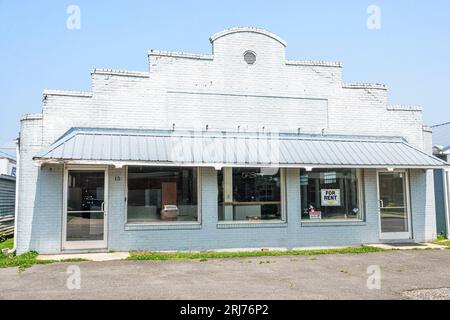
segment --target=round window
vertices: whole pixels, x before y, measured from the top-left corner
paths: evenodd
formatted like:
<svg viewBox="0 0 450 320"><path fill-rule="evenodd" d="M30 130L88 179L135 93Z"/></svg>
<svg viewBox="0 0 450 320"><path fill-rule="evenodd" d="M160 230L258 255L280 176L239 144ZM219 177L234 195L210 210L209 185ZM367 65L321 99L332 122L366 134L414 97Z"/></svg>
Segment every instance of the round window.
<svg viewBox="0 0 450 320"><path fill-rule="evenodd" d="M247 64L252 65L256 62L256 54L252 51L246 51L244 54L244 59Z"/></svg>

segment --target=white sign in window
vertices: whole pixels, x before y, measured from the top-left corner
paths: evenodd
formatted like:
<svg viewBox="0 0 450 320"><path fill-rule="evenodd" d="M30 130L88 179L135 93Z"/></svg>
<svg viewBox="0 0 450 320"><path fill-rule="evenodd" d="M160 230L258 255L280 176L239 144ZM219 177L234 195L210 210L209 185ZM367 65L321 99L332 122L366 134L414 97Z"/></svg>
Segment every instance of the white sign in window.
<svg viewBox="0 0 450 320"><path fill-rule="evenodd" d="M341 204L340 189L321 189L321 206L341 206Z"/></svg>

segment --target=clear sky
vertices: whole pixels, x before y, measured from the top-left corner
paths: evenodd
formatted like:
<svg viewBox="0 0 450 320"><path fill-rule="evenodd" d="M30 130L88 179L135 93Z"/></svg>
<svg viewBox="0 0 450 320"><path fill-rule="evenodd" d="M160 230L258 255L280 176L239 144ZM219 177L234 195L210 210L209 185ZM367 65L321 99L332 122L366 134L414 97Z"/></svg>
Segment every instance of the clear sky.
<svg viewBox="0 0 450 320"><path fill-rule="evenodd" d="M10 141L18 136L20 114L41 112L43 88L90 91L90 70L95 67L148 71L147 50L152 49L210 53L212 48L208 40L213 33L235 26L256 26L270 30L287 41L287 58L341 61L344 67L343 76L345 82L376 82L388 85L390 103L419 105L423 107L425 123L429 125L450 121L450 0L417 1L411 0L364 0L256 1L252 0L226 1L173 1L104 0L40 1L0 0L0 113L0 148L11 146ZM368 29L367 24L368 17L367 8L371 5L376 5L381 9L380 29ZM69 5L77 5L80 9L80 29L67 29L67 20L70 15L66 12ZM12 153L10 149L0 149Z"/></svg>

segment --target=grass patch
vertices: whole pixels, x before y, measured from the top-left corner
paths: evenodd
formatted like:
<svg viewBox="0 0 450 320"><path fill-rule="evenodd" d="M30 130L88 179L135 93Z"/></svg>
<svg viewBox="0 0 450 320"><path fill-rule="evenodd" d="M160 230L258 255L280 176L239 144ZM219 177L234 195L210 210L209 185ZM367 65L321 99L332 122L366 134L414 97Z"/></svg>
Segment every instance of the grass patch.
<svg viewBox="0 0 450 320"><path fill-rule="evenodd" d="M450 240L446 240L444 241L438 241L434 242L435 244L442 245L447 247L447 249L450 249Z"/></svg>
<svg viewBox="0 0 450 320"><path fill-rule="evenodd" d="M434 244L441 245L446 247L446 249L450 249L450 240L446 238L443 234L439 234L437 237L437 240L433 242Z"/></svg>
<svg viewBox="0 0 450 320"><path fill-rule="evenodd" d="M0 268L17 267L19 268L19 271L24 271L25 269L37 264L49 264L59 262L77 262L87 261L89 260L77 258L73 259L65 259L60 261L54 260L37 260L38 252L28 252L17 256L13 255L6 257L0 253ZM13 247L13 237L3 242L0 242L0 250L5 248L12 249Z"/></svg>
<svg viewBox="0 0 450 320"><path fill-rule="evenodd" d="M0 251L4 249L12 249L14 245L14 240L13 238L9 238L2 242L0 242Z"/></svg>
<svg viewBox="0 0 450 320"><path fill-rule="evenodd" d="M37 260L38 253L36 252L30 252L17 256L13 256L9 257L3 256L0 257L0 268L15 267L19 267L19 271L22 271L36 264L47 264L56 262L57 261L47 260Z"/></svg>
<svg viewBox="0 0 450 320"><path fill-rule="evenodd" d="M447 239L445 235L441 233L437 236L437 241L442 241Z"/></svg>
<svg viewBox="0 0 450 320"><path fill-rule="evenodd" d="M285 256L305 256L312 255L335 254L360 254L386 251L384 249L367 246L361 246L357 247L353 247L338 249L308 250L269 251L260 251L238 252L211 252L189 253L180 252L174 253L148 252L130 252L129 260L182 260L205 259L241 258L256 257Z"/></svg>
<svg viewBox="0 0 450 320"><path fill-rule="evenodd" d="M29 252L16 256L12 256L8 257L4 256L0 256L0 268L17 267L19 268L19 271L24 271L25 269L37 264L48 264L61 262L64 263L81 262L90 261L86 259L76 258L57 260L37 260L38 252Z"/></svg>

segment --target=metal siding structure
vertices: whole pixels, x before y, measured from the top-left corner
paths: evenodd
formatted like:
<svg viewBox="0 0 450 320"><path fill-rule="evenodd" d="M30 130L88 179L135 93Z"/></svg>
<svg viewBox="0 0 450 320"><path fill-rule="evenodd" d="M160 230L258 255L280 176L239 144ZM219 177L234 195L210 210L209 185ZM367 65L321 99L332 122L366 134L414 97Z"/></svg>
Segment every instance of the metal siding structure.
<svg viewBox="0 0 450 320"><path fill-rule="evenodd" d="M432 125L433 133L433 145L442 145L444 148L443 152L450 152L450 122L442 124L433 126Z"/></svg>
<svg viewBox="0 0 450 320"><path fill-rule="evenodd" d="M9 235L13 234L14 228L15 199L15 178L3 175L0 175L0 234L4 234Z"/></svg>
<svg viewBox="0 0 450 320"><path fill-rule="evenodd" d="M108 162L142 162L146 164L159 164L229 166L311 166L315 167L326 166L393 167L430 168L447 166L445 162L413 147L400 138L389 138L307 135L259 133L195 132L185 132L142 130L125 130L107 129L103 130L73 129L60 139L33 158L39 161L71 161L69 160Z"/></svg>
<svg viewBox="0 0 450 320"><path fill-rule="evenodd" d="M444 172L443 170L434 170L434 178L436 210L436 219L437 233L446 235L447 233L446 223L445 210L445 194L443 186L444 182L443 178Z"/></svg>
<svg viewBox="0 0 450 320"><path fill-rule="evenodd" d="M445 181L445 177L446 173L442 170L435 170L434 173L435 195L436 211L436 216L437 232L443 234L449 234L447 219L448 219L448 214L446 206L446 197L450 196L446 194ZM432 125L433 133L433 147L442 146L442 149L437 150L437 156L443 159L448 159L448 155L450 152L450 122L449 122L433 126Z"/></svg>

